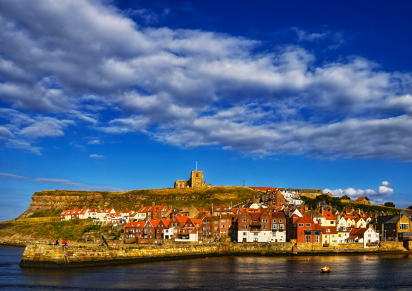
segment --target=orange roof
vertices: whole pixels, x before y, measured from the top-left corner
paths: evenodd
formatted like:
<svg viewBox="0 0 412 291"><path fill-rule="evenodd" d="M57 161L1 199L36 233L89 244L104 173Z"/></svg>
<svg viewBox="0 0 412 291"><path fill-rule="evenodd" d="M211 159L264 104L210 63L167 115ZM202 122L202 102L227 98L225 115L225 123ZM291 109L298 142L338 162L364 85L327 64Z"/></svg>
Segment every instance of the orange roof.
<svg viewBox="0 0 412 291"><path fill-rule="evenodd" d="M367 197L368 196L362 196L364 197L360 197L356 199L356 201L369 200Z"/></svg>
<svg viewBox="0 0 412 291"><path fill-rule="evenodd" d="M164 225L167 227L169 227L169 225L171 221L171 219L161 219L162 222L163 220Z"/></svg>
<svg viewBox="0 0 412 291"><path fill-rule="evenodd" d="M159 225L160 220L149 219L149 221L153 227L157 227L158 223Z"/></svg>
<svg viewBox="0 0 412 291"><path fill-rule="evenodd" d="M322 227L322 233L327 234L337 234L336 228L334 227Z"/></svg>
<svg viewBox="0 0 412 291"><path fill-rule="evenodd" d="M175 216L178 221L179 219L179 222L181 222L185 223L189 218L188 216L179 216L177 215Z"/></svg>
<svg viewBox="0 0 412 291"><path fill-rule="evenodd" d="M285 188L268 187L249 187L249 188L260 191L265 192L269 190L285 190Z"/></svg>
<svg viewBox="0 0 412 291"><path fill-rule="evenodd" d="M326 220L335 220L335 218L333 214L331 212L327 211L323 211L322 215L324 216Z"/></svg>
<svg viewBox="0 0 412 291"><path fill-rule="evenodd" d="M144 227L145 223L146 222L140 221L142 222L130 222L124 227Z"/></svg>
<svg viewBox="0 0 412 291"><path fill-rule="evenodd" d="M199 224L199 228L203 223L204 222L200 219L190 219L193 224L198 223Z"/></svg>
<svg viewBox="0 0 412 291"><path fill-rule="evenodd" d="M303 217L302 217L295 222L296 223L314 223L313 219L309 217L305 216Z"/></svg>

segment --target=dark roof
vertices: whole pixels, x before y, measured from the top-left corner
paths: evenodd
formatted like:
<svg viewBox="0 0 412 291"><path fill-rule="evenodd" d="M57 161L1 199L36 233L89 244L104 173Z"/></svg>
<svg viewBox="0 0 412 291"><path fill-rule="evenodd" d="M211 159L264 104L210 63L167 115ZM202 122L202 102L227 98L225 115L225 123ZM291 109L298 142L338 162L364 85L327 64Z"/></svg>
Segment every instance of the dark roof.
<svg viewBox="0 0 412 291"><path fill-rule="evenodd" d="M378 224L387 223L397 223L399 221L400 217L400 215L389 215L385 216L380 216L376 217L377 222Z"/></svg>

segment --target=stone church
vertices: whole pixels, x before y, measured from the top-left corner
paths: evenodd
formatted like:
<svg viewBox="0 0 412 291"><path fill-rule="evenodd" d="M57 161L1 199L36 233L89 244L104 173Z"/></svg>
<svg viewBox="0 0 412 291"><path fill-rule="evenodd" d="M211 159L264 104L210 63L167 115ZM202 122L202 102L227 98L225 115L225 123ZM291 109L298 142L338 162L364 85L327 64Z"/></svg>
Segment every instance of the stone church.
<svg viewBox="0 0 412 291"><path fill-rule="evenodd" d="M206 184L206 182L203 178L203 171L191 171L191 176L189 180L176 180L174 186L175 189L184 188L209 188L213 186L210 184Z"/></svg>

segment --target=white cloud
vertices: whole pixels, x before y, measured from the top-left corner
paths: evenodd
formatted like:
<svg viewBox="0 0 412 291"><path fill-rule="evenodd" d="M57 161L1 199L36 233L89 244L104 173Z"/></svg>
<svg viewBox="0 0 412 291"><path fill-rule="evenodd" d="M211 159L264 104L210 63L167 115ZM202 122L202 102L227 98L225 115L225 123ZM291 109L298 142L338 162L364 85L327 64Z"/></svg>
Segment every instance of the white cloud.
<svg viewBox="0 0 412 291"><path fill-rule="evenodd" d="M6 128L2 126L0 126L0 140L3 139L7 139L13 137L13 134Z"/></svg>
<svg viewBox="0 0 412 291"><path fill-rule="evenodd" d="M115 191L124 191L121 189L109 186L101 185L92 185L81 183L74 182L70 180L65 179L51 178L43 178L37 177L33 178L24 176L20 176L12 174L6 173L0 173L0 178L16 179L20 179L33 181L41 183L47 183L58 184L67 185L71 187L74 187L78 189L93 190Z"/></svg>
<svg viewBox="0 0 412 291"><path fill-rule="evenodd" d="M37 155L41 155L40 149L42 148L35 146L34 146L29 143L29 142L22 140L15 139L11 139L6 142L6 146L10 148L21 149L22 149L35 154Z"/></svg>
<svg viewBox="0 0 412 291"><path fill-rule="evenodd" d="M412 161L412 153L409 149L412 141L412 77L410 73L386 72L373 62L357 56L333 62L319 62L313 52L292 44L269 51L259 51L260 41L200 30L140 27L127 16L139 15L149 21L155 21L152 11L141 9L127 12L121 11L104 1L62 0L57 4L44 0L22 4L19 0L0 3L0 38L5 40L0 48L0 71L5 81L0 84L0 101L16 108L33 110L47 114L58 114L60 118L7 113L15 119L4 127L10 134L32 138L62 136L67 125L75 125L73 118L89 123L91 128L108 134L141 131L160 141L180 146L218 145L227 150L235 150L258 155L293 154L332 158L391 158ZM345 42L343 33L326 30L308 32L298 28L291 28L297 33L299 42L329 41L333 47ZM102 110L111 110L118 114L109 121L98 119ZM0 132L0 138L11 137L3 128Z"/></svg>
<svg viewBox="0 0 412 291"><path fill-rule="evenodd" d="M89 155L89 157L95 159L99 159L105 157L102 155L94 154L90 154L92 155Z"/></svg>
<svg viewBox="0 0 412 291"><path fill-rule="evenodd" d="M333 196L337 196L339 197L345 195L355 199L362 196L367 196L373 203L378 204L382 204L386 199L390 198L394 194L394 190L385 185L393 185L384 180L376 190L368 189L364 190L360 189L348 188L343 190L341 189L332 190L330 189L324 189L322 193L326 193L330 192Z"/></svg>
<svg viewBox="0 0 412 291"><path fill-rule="evenodd" d="M19 134L30 138L49 137L60 136L64 135L62 128L66 127L71 124L75 124L74 121L68 120L58 120L54 118L45 117L41 118L33 124L20 130Z"/></svg>
<svg viewBox="0 0 412 291"><path fill-rule="evenodd" d="M101 141L98 139L94 139L96 140L92 140L87 143L88 144L101 144Z"/></svg>

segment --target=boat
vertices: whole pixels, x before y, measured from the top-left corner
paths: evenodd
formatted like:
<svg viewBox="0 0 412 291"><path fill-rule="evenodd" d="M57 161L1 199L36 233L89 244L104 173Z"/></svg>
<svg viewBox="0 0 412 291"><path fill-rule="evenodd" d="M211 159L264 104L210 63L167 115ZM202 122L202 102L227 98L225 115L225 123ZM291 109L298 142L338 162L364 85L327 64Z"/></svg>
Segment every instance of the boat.
<svg viewBox="0 0 412 291"><path fill-rule="evenodd" d="M328 267L323 267L325 268L321 268L321 272L324 273L330 273L330 268Z"/></svg>

